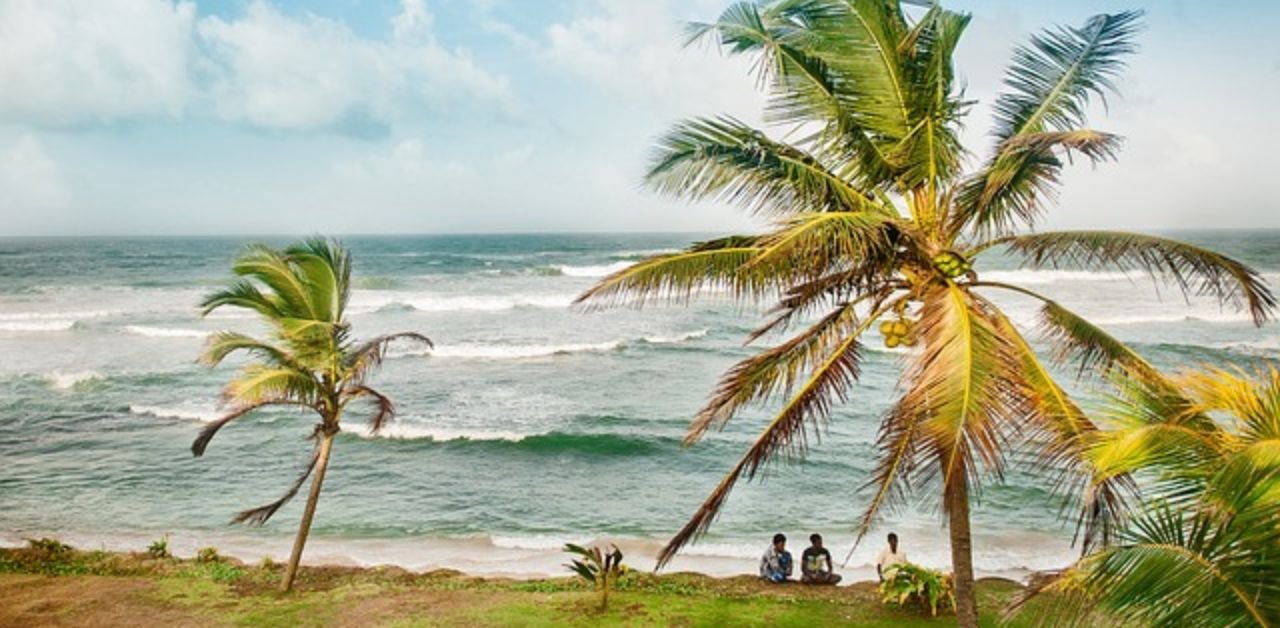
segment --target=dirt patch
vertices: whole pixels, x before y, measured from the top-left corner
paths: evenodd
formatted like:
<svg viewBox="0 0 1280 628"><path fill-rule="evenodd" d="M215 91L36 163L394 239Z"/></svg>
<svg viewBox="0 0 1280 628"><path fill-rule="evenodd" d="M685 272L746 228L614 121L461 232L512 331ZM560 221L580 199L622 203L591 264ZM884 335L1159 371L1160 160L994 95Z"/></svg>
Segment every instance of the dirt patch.
<svg viewBox="0 0 1280 628"><path fill-rule="evenodd" d="M29 575L10 575L0 577L0 627L77 626L135 626L154 625L177 626L208 626L210 620L178 609L164 607L148 600L146 594L155 588L155 582L145 578L86 576L72 578Z"/></svg>

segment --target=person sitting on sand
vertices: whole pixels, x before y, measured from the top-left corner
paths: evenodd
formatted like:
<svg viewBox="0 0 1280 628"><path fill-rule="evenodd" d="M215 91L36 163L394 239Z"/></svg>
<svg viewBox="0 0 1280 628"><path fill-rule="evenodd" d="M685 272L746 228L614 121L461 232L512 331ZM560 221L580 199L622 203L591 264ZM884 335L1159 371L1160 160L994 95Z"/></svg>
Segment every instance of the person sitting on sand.
<svg viewBox="0 0 1280 628"><path fill-rule="evenodd" d="M801 581L806 584L823 585L834 585L841 581L841 576L833 572L833 564L829 551L823 547L823 540L820 534L814 534L810 535L811 545L802 552L802 576Z"/></svg>
<svg viewBox="0 0 1280 628"><path fill-rule="evenodd" d="M759 570L761 578L773 583L781 583L787 581L792 572L792 555L785 549L786 539L785 535L779 533L774 535L772 544L762 557Z"/></svg>
<svg viewBox="0 0 1280 628"><path fill-rule="evenodd" d="M894 565L898 565L907 564L907 556L905 552L898 550L898 538L895 533L891 532L887 536L888 546L879 553L876 562L876 568L880 581L884 581L885 577L891 574Z"/></svg>

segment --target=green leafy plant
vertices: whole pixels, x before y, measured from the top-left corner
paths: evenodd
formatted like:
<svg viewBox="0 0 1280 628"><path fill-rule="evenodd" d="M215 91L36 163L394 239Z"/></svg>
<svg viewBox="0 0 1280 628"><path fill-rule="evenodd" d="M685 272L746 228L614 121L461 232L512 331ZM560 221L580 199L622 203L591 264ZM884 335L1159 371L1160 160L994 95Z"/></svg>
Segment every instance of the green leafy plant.
<svg viewBox="0 0 1280 628"><path fill-rule="evenodd" d="M166 559L172 557L169 547L167 537L161 537L150 544L146 551L148 556L155 559Z"/></svg>
<svg viewBox="0 0 1280 628"><path fill-rule="evenodd" d="M572 555L580 557L580 559L572 559L566 567L594 586L601 596L600 603L600 610L607 609L609 593L612 587L629 572L629 568L622 564L623 554L615 545L610 545L610 552L604 553L598 546L588 548L569 543L565 545L564 551Z"/></svg>
<svg viewBox="0 0 1280 628"><path fill-rule="evenodd" d="M887 570L886 577L880 584L878 590L884 603L904 607L915 605L921 605L927 607L933 617L937 615L940 604L954 611L955 602L952 578L947 574L921 566L907 563L894 566Z"/></svg>
<svg viewBox="0 0 1280 628"><path fill-rule="evenodd" d="M837 406L853 396L862 370L866 332L888 317L886 344L906 347L899 395L880 421L875 462L855 536L861 540L883 512L929 492L947 522L960 625L978 625L969 501L987 481L1000 481L1013 451L1042 461L1048 481L1075 508L1083 550L1098 547L1122 518L1131 478L1121 473L1089 487L1088 435L1099 428L1056 380L1053 363L1073 362L1086 373L1123 369L1146 375L1151 369L1133 350L1049 297L987 274L993 254L1005 255L1029 269L1142 272L1189 295L1205 296L1247 312L1258 326L1274 315L1276 299L1256 269L1210 250L1164 237L1103 230L1035 231L1072 159L1100 164L1117 157L1122 138L1091 127L1087 113L1115 89L1141 29L1140 10L1096 15L1080 26L1048 28L1015 50L994 108L993 142L985 156L970 160L960 132L972 104L953 71L953 56L971 18L933 3L886 0L770 0L733 3L714 22L690 25L690 40L713 39L729 54L750 56L758 84L768 95L764 118L777 132L768 133L727 115L699 117L678 123L658 141L645 178L651 190L680 200L730 202L772 223L757 235L730 235L694 244L682 251L653 256L603 278L577 300L594 307L682 304L705 294L773 308L746 342L778 339L730 368L691 423L685 441L690 445L752 406L777 403L778 412L658 556L660 568L713 524L737 481L754 479L773 460L803 456ZM1000 306L1000 294L1037 301L1048 354L1041 352Z"/></svg>
<svg viewBox="0 0 1280 628"><path fill-rule="evenodd" d="M352 264L348 251L335 241L313 237L282 250L260 245L249 246L235 261L231 271L239 278L224 289L208 294L200 304L205 315L225 306L256 312L271 332L266 340L231 331L212 333L199 361L212 368L234 353L246 353L254 358L224 387L223 400L227 414L205 426L191 446L194 457L202 456L212 438L224 425L267 407L286 407L306 410L320 418L310 434L315 446L309 463L279 500L238 513L232 522L263 525L311 479L310 489L281 586L285 592L292 588L320 496L333 445L342 418L350 403L360 400L371 403L370 431L376 433L396 415L391 399L367 384L368 377L384 360L389 343L404 339L431 347L430 340L418 333L393 333L356 343L345 311L350 297Z"/></svg>
<svg viewBox="0 0 1280 628"><path fill-rule="evenodd" d="M201 548L198 550L195 558L197 562L204 563L210 563L219 562L223 559L219 554L216 547L209 546Z"/></svg>
<svg viewBox="0 0 1280 628"><path fill-rule="evenodd" d="M1280 626L1280 369L1271 364L1254 370L1216 368L1183 373L1166 380L1120 378L1106 412L1109 428L1089 437L1096 483L1121 472L1142 479L1145 508L1122 525L1114 542L1052 577L1042 580L1009 609L1013 614L1040 591L1052 592L1065 617L1086 618L1083 609L1096 608L1135 625L1168 626Z"/></svg>
<svg viewBox="0 0 1280 628"><path fill-rule="evenodd" d="M54 538L43 537L38 539L26 539L29 548L42 553L49 557L56 557L68 554L72 549L71 547Z"/></svg>

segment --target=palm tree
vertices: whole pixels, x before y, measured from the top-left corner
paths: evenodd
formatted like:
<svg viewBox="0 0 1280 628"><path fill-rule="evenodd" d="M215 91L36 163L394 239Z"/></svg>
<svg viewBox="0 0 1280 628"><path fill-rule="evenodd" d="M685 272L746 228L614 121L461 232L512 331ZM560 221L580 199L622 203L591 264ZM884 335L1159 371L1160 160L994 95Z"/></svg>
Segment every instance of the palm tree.
<svg viewBox="0 0 1280 628"><path fill-rule="evenodd" d="M1115 618L1152 626L1268 626L1280 624L1280 370L1272 365L1254 371L1215 369L1187 373L1168 382L1152 378L1123 380L1104 418L1112 426L1093 435L1088 454L1096 469L1096 482L1124 473L1146 478L1146 510L1119 529L1118 542L1086 557L1019 601L1014 610L1042 590L1051 590L1068 607L1098 607Z"/></svg>
<svg viewBox="0 0 1280 628"><path fill-rule="evenodd" d="M345 313L350 291L351 260L347 251L335 241L313 238L278 251L263 245L250 245L235 261L231 271L242 279L205 297L201 305L205 315L223 306L247 309L259 314L272 333L267 341L227 330L211 335L199 361L211 367L239 351L254 357L226 387L221 398L227 413L204 427L192 445L193 455L200 457L215 434L226 424L267 406L282 406L306 409L320 416L310 438L316 442L309 464L281 498L266 505L240 512L232 522L262 525L298 492L309 476L314 474L305 508L282 584L284 592L292 587L317 504L335 435L340 431L340 420L349 403L363 398L373 402L370 430L375 433L394 417L395 407L389 398L366 384L367 376L380 365L392 340L404 339L432 346L428 338L414 332L383 335L361 343L353 342Z"/></svg>
<svg viewBox="0 0 1280 628"><path fill-rule="evenodd" d="M1031 268L1069 266L1146 271L1183 289L1243 308L1261 325L1277 302L1253 270L1218 253L1164 238L1107 231L1028 232L1051 198L1067 157L1074 153L1096 163L1114 157L1121 138L1086 126L1087 105L1112 90L1140 23L1137 11L1092 17L1083 27L1048 29L1015 51L1002 94L995 103L994 153L969 173L957 134L969 103L955 86L951 57L970 17L933 6L907 14L896 0L779 0L732 5L715 23L691 25L691 41L713 35L729 53L752 55L760 84L769 95L765 118L786 133L780 140L728 116L704 117L680 122L660 141L646 176L652 189L682 200L729 200L774 222L764 235L733 236L699 243L680 253L652 257L605 278L578 299L596 306L682 301L710 292L752 302L777 299L774 315L748 338L748 343L821 313L793 337L731 367L689 428L687 443L724 424L744 406L782 395L782 409L659 557L659 567L710 525L735 482L779 455L804 454L808 439L858 379L863 334L881 320L891 340L913 345L906 359L902 396L883 420L870 500L857 529L860 540L882 507L900 503L907 487L937 489L949 526L960 623L976 623L969 526L969 498L984 476L1000 476L1012 440L1027 441L1060 476L1063 494L1081 493L1083 545L1105 540L1129 479L1122 475L1086 491L1082 436L1096 429L987 294L1012 291L1041 301L1044 322L1062 357L1083 356L1085 367L1131 362L1131 351L1062 305L1022 287L981 279L974 266L985 252L1003 250Z"/></svg>

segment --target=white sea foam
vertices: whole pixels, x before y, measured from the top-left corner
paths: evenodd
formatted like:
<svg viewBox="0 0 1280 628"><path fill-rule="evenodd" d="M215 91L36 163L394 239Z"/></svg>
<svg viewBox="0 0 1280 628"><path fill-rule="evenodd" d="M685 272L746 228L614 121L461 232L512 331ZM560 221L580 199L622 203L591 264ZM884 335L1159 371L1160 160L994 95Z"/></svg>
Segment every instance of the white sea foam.
<svg viewBox="0 0 1280 628"><path fill-rule="evenodd" d="M515 345L462 343L454 345L441 344L432 349L423 348L389 352L388 356L393 358L414 357L428 357L441 358L503 360L540 358L579 353L594 353L614 351L627 345L630 340L613 340L592 343L536 344ZM634 341L648 344L676 344L704 337L710 332L706 328L686 333L670 335L652 335L642 336Z"/></svg>
<svg viewBox="0 0 1280 628"><path fill-rule="evenodd" d="M466 344L437 346L435 349L419 351L417 355L427 355L438 358L479 359L522 359L546 357L576 353L614 351L623 345L619 340L596 343L577 343L530 345L500 345Z"/></svg>
<svg viewBox="0 0 1280 628"><path fill-rule="evenodd" d="M1223 349L1250 354L1268 354L1280 352L1280 338L1276 337L1272 337L1254 341L1236 341L1216 343L1209 345L1214 348Z"/></svg>
<svg viewBox="0 0 1280 628"><path fill-rule="evenodd" d="M20 312L0 313L0 321L48 321L63 322L68 320L72 321L110 316L119 312L109 310L95 310L91 311L53 312Z"/></svg>
<svg viewBox="0 0 1280 628"><path fill-rule="evenodd" d="M505 295L477 295L471 296L437 295L388 291L369 292L357 291L349 309L355 314L407 307L419 311L432 313L462 311L501 311L527 307L555 309L567 308L576 296L571 294Z"/></svg>
<svg viewBox="0 0 1280 628"><path fill-rule="evenodd" d="M29 321L0 321L0 331L13 332L36 332L67 331L73 329L78 322L74 320L31 320Z"/></svg>
<svg viewBox="0 0 1280 628"><path fill-rule="evenodd" d="M65 372L55 370L49 373L44 376L52 388L59 390L69 390L80 384L95 380L101 380L103 375L94 371L87 371Z"/></svg>
<svg viewBox="0 0 1280 628"><path fill-rule="evenodd" d="M563 275L571 277L603 277L631 266L634 263L630 261L620 261L607 265L576 266L566 265L558 266L558 268Z"/></svg>
<svg viewBox="0 0 1280 628"><path fill-rule="evenodd" d="M437 442L464 441L495 441L518 442L532 435L505 431L473 430L444 428L404 422L399 420L387 424L375 435L367 424L348 425L344 431L366 438L382 438L411 440L427 439Z"/></svg>
<svg viewBox="0 0 1280 628"><path fill-rule="evenodd" d="M702 329L695 331L673 335L651 335L643 336L640 340L649 344L676 344L687 341L702 338L708 335L710 329Z"/></svg>
<svg viewBox="0 0 1280 628"><path fill-rule="evenodd" d="M136 415L168 419L177 419L204 422L212 422L222 415L214 409L206 406L185 405L173 406L159 406L130 404L129 412Z"/></svg>
<svg viewBox="0 0 1280 628"><path fill-rule="evenodd" d="M1022 285L1037 285L1064 282L1103 282L1130 281L1143 278L1143 274L1131 274L1122 272L1104 271L1095 272L1091 271L1040 269L1018 269L1005 271L988 271L979 273L980 279Z"/></svg>
<svg viewBox="0 0 1280 628"><path fill-rule="evenodd" d="M204 338L212 332L207 331L190 329L158 327L135 325L129 325L124 328L129 333L148 337L169 338Z"/></svg>
<svg viewBox="0 0 1280 628"><path fill-rule="evenodd" d="M1221 324L1234 323L1247 323L1253 321L1247 313L1225 312L1180 312L1175 310L1167 313L1150 313L1126 315L1088 317L1092 323L1102 326L1120 326L1156 323L1197 322Z"/></svg>
<svg viewBox="0 0 1280 628"><path fill-rule="evenodd" d="M614 259L633 260L660 255L672 254L678 252L676 249L649 249L647 250L630 250L620 251L610 254L609 257Z"/></svg>

